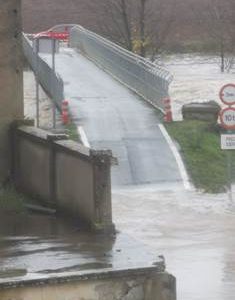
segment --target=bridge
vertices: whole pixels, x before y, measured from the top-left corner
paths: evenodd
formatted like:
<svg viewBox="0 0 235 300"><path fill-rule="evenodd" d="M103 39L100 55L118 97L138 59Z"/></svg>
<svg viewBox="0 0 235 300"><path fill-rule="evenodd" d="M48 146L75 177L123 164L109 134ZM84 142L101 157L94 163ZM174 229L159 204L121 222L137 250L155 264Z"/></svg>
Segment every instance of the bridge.
<svg viewBox="0 0 235 300"><path fill-rule="evenodd" d="M161 123L163 107L163 98L168 97L168 87L173 77L168 72L157 65L122 48L115 44L80 26L76 26L71 29L69 47L62 47L55 58L56 72L60 78L51 85L52 80L48 80L48 70L39 72L39 79L46 90L47 89L60 107L63 98L68 99L73 120L76 124L81 137L86 146L96 149L111 149L114 155L118 160L118 166L113 167L112 174L113 187L135 185L157 185L163 188L174 187L189 187L187 175L179 155ZM36 69L36 64L25 39L24 44L25 53L32 65ZM40 53L40 58L50 66L51 62L51 54ZM50 81L50 88L46 85ZM61 82L61 78L63 82L63 89Z"/></svg>

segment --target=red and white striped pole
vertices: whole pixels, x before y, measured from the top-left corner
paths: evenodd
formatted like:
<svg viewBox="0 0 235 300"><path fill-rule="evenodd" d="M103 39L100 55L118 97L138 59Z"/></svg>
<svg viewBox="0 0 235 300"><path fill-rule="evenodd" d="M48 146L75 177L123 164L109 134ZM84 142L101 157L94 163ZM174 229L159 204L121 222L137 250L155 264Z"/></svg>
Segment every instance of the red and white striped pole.
<svg viewBox="0 0 235 300"><path fill-rule="evenodd" d="M68 101L67 100L63 100L62 103L62 122L64 125L68 124L69 120L68 104Z"/></svg>
<svg viewBox="0 0 235 300"><path fill-rule="evenodd" d="M172 122L173 120L172 114L171 101L170 97L166 97L168 98L164 98L163 101L165 113L164 120L166 122Z"/></svg>

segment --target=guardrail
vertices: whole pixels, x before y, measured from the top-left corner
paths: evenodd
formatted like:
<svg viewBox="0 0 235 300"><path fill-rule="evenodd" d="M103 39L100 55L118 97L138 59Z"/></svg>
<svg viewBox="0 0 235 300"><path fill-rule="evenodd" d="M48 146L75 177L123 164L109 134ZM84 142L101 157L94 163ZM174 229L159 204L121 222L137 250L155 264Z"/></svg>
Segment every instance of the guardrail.
<svg viewBox="0 0 235 300"><path fill-rule="evenodd" d="M70 46L78 49L83 55L87 57L113 76L129 88L134 91L162 111L164 111L163 98L168 97L168 91L169 85L173 78L170 73L157 65L119 46L96 34L78 25L71 30L70 37Z"/></svg>
<svg viewBox="0 0 235 300"><path fill-rule="evenodd" d="M32 69L37 76L40 83L43 88L48 94L51 99L55 102L58 108L61 109L62 102L64 99L64 86L63 81L58 74L54 72L51 68L40 56L35 53L32 46L30 41L24 33L23 35L22 41L23 43L23 48L24 54Z"/></svg>

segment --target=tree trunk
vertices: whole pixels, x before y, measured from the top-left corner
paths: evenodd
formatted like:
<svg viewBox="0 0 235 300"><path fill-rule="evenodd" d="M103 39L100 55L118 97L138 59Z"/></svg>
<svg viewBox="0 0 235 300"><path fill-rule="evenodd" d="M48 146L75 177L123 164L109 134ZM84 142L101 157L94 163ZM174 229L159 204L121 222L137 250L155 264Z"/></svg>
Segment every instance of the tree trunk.
<svg viewBox="0 0 235 300"><path fill-rule="evenodd" d="M132 41L132 37L130 25L128 18L127 11L126 0L121 0L121 3L122 15L125 31L126 32L127 46L128 50L132 51L133 50Z"/></svg>
<svg viewBox="0 0 235 300"><path fill-rule="evenodd" d="M146 56L145 43L145 10L146 0L140 0L140 39L141 43L140 50L140 54L143 58L144 57Z"/></svg>

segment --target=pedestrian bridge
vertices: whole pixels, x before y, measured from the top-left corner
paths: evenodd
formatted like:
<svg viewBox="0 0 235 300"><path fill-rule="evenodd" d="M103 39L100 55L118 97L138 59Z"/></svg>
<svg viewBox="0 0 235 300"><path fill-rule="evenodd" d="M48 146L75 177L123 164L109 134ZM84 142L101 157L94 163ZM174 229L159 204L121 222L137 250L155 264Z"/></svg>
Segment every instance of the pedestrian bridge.
<svg viewBox="0 0 235 300"><path fill-rule="evenodd" d="M61 47L55 61L57 82L53 81L54 88L48 87L51 92L56 91L56 97L52 97L60 107L62 99L68 99L71 113L85 145L99 150L104 149L111 149L118 160L118 166L113 167L112 176L113 186L148 185L157 185L165 190L169 185L177 187L189 187L187 176L183 164L177 151L166 132L164 126L161 124L164 98L168 97L168 88L172 78L171 74L157 65L124 49L94 33L87 30L80 26L76 26L71 30L69 47ZM34 69L39 65L26 40L24 40L25 53ZM40 61L49 67L51 63L51 55L40 53ZM46 77L42 68L40 71L44 87L48 84L45 80L48 76L48 71L45 67ZM48 83L52 81L47 79Z"/></svg>

